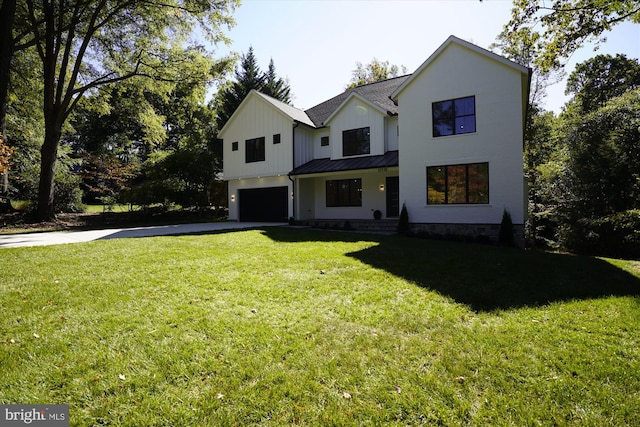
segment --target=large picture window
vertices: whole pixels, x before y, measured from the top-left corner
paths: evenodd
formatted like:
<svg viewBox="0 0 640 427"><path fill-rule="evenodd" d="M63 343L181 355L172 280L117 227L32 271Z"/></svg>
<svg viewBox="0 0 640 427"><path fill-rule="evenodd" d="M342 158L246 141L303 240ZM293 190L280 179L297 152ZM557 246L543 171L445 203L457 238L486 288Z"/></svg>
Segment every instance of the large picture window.
<svg viewBox="0 0 640 427"><path fill-rule="evenodd" d="M265 137L258 138L250 139L245 141L245 157L246 163L257 162L265 160Z"/></svg>
<svg viewBox="0 0 640 427"><path fill-rule="evenodd" d="M436 102L432 103L433 129L433 137L470 133L476 132L475 107L475 96L468 97Z"/></svg>
<svg viewBox="0 0 640 427"><path fill-rule="evenodd" d="M362 179L345 179L343 180L332 180L326 181L326 207L337 207L362 206Z"/></svg>
<svg viewBox="0 0 640 427"><path fill-rule="evenodd" d="M343 131L343 156L350 156L368 154L370 153L370 128L368 127Z"/></svg>
<svg viewBox="0 0 640 427"><path fill-rule="evenodd" d="M476 163L470 164L439 166L427 167L427 204L489 204L489 167L488 163Z"/></svg>

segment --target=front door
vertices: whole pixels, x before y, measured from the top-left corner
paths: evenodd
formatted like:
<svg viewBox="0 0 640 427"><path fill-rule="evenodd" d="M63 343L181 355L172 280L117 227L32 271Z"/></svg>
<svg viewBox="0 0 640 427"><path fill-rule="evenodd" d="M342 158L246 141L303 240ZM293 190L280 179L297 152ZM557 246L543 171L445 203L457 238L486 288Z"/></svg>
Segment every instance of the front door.
<svg viewBox="0 0 640 427"><path fill-rule="evenodd" d="M399 217L399 177L386 177L386 217L389 218Z"/></svg>

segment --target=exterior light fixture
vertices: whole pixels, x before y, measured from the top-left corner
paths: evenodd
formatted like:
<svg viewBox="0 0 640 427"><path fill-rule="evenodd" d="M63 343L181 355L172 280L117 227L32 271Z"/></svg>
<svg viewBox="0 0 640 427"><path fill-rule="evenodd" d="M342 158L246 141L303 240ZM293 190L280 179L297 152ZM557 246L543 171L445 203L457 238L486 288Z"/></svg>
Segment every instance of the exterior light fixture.
<svg viewBox="0 0 640 427"><path fill-rule="evenodd" d="M385 187L384 184L380 184L379 186L379 190L382 191L384 191Z"/></svg>
<svg viewBox="0 0 640 427"><path fill-rule="evenodd" d="M232 194L230 198L231 200L231 202L235 202L235 194Z"/></svg>

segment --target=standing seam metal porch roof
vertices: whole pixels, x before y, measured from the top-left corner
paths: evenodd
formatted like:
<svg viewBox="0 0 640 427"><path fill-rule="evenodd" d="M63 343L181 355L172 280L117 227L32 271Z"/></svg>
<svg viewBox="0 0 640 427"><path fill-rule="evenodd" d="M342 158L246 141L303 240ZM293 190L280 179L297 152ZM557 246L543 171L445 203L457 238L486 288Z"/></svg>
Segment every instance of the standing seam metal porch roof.
<svg viewBox="0 0 640 427"><path fill-rule="evenodd" d="M373 169L391 167L396 167L399 165L398 156L398 151L390 151L382 155L372 156L366 156L336 160L332 160L328 158L312 160L294 169L290 174L293 176L319 173L338 172L354 170Z"/></svg>

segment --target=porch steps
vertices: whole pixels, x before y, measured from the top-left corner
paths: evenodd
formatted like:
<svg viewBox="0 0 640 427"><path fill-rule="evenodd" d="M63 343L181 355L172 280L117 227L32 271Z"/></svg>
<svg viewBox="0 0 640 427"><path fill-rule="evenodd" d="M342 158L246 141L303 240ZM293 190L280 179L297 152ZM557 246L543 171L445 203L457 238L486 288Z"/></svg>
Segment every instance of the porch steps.
<svg viewBox="0 0 640 427"><path fill-rule="evenodd" d="M302 225L310 226L314 228L344 230L348 230L365 232L386 233L391 234L397 232L398 219L382 219L378 220L354 219L334 219L330 220L324 219L314 219L310 220L302 221Z"/></svg>

